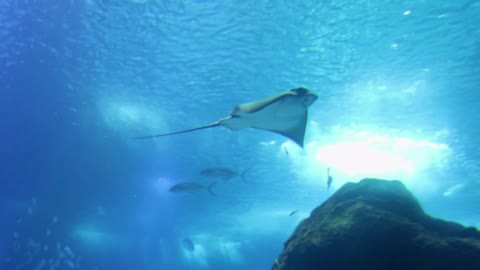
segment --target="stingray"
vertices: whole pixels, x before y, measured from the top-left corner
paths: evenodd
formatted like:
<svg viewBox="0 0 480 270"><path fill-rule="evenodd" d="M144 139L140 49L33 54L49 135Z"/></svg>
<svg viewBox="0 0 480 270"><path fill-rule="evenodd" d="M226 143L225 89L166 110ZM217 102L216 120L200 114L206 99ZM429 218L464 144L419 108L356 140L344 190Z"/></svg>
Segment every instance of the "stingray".
<svg viewBox="0 0 480 270"><path fill-rule="evenodd" d="M303 147L306 127L308 116L308 109L316 100L319 97L305 88L299 87L279 94L271 97L256 101L235 106L232 112L229 116L220 119L212 124L174 132L148 136L136 137L133 139L142 139L173 135L211 128L219 126L223 126L233 131L245 128L250 128L264 130L280 134L292 140L301 147Z"/></svg>

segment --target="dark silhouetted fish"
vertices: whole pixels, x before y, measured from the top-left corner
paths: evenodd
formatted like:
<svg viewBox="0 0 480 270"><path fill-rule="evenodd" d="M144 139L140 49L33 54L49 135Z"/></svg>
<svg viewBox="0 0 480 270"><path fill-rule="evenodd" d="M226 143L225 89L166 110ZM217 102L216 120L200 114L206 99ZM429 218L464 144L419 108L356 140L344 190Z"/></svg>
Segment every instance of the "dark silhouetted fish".
<svg viewBox="0 0 480 270"><path fill-rule="evenodd" d="M333 181L333 177L330 174L330 168L328 168L327 171L327 194L328 196L329 189Z"/></svg>
<svg viewBox="0 0 480 270"><path fill-rule="evenodd" d="M295 210L293 211L288 215L291 216L297 213L298 211L299 210Z"/></svg>
<svg viewBox="0 0 480 270"><path fill-rule="evenodd" d="M208 190L211 195L215 197L215 194L212 189L212 187L218 182L215 182L208 186L205 186L197 183L191 182L183 182L185 183L180 183L175 185L170 188L170 192L180 193L183 192L187 193L203 191L204 190Z"/></svg>
<svg viewBox="0 0 480 270"><path fill-rule="evenodd" d="M187 238L186 238L181 241L183 248L191 252L193 252L195 249L195 245L191 239Z"/></svg>
<svg viewBox="0 0 480 270"><path fill-rule="evenodd" d="M241 180L244 182L246 182L245 176L247 172L251 170L251 168L244 171L245 172L239 173L231 170L227 168L217 167L213 167L215 168L208 168L201 171L200 172L201 175L207 177L220 180L227 181L235 177L240 176Z"/></svg>

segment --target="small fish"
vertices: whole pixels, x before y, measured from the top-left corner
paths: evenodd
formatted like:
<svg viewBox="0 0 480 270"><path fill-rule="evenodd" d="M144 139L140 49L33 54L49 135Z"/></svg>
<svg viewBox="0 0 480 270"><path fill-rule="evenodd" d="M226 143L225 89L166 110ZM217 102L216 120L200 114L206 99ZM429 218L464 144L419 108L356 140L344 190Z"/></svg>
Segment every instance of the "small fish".
<svg viewBox="0 0 480 270"><path fill-rule="evenodd" d="M215 168L208 168L201 171L200 172L201 175L207 177L214 179L218 179L220 180L227 181L238 176L240 176L241 180L244 182L246 182L245 176L247 172L251 170L251 168L248 169L241 173L236 172L231 170L227 168L217 167L213 167Z"/></svg>
<svg viewBox="0 0 480 270"><path fill-rule="evenodd" d="M208 186L205 186L197 183L191 182L183 182L185 183L180 183L175 185L170 188L170 192L180 193L183 192L197 192L207 189L212 196L216 196L212 189L212 187L218 182L215 182Z"/></svg>
<svg viewBox="0 0 480 270"><path fill-rule="evenodd" d="M293 211L288 215L291 216L297 213L299 210L298 209Z"/></svg>
<svg viewBox="0 0 480 270"><path fill-rule="evenodd" d="M327 194L328 196L329 189L333 181L333 177L330 174L330 168L328 168L327 171Z"/></svg>
<svg viewBox="0 0 480 270"><path fill-rule="evenodd" d="M286 147L284 145L284 150L287 157L289 156L289 153Z"/></svg>
<svg viewBox="0 0 480 270"><path fill-rule="evenodd" d="M182 240L181 243L184 248L189 251L192 252L195 250L195 245L191 239L187 238L186 238Z"/></svg>
<svg viewBox="0 0 480 270"><path fill-rule="evenodd" d="M443 193L443 196L448 197L452 197L453 195L457 195L458 192L465 188L466 184L467 183L459 183L447 189L448 190Z"/></svg>

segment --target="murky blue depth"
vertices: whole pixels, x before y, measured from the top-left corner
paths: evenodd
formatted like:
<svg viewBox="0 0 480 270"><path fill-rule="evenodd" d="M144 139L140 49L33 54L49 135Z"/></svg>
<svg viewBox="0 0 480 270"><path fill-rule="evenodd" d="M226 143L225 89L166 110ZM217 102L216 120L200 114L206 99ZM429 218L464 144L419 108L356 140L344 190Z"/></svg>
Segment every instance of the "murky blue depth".
<svg viewBox="0 0 480 270"><path fill-rule="evenodd" d="M401 180L415 195L429 214L471 226L480 226L479 134L480 122L480 1L244 1L156 1L152 0L24 1L5 0L0 2L0 190L0 264L6 269L269 269L296 225L344 183L370 177ZM304 149L279 134L247 129L233 132L221 127L170 137L139 141L130 138L204 125L228 115L235 105L267 97L300 86L307 87L320 97L310 108ZM206 191L189 194L169 192L176 183L193 182L208 186L212 180L198 172L211 167L228 168L239 173L251 168L243 182L239 176L213 186L215 197ZM328 167L333 180L327 193Z"/></svg>

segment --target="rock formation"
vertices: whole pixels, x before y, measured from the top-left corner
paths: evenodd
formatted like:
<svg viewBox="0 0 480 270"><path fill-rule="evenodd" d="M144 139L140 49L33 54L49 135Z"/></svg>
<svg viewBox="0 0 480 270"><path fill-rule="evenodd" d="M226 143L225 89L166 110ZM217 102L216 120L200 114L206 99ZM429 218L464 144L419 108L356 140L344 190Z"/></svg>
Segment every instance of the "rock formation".
<svg viewBox="0 0 480 270"><path fill-rule="evenodd" d="M455 223L433 218L425 214L419 203L401 182L372 179L364 179L358 183L347 183L320 206L315 209L308 218L300 223L285 244L284 250L273 265L272 270L395 270L453 270L467 270L480 269L480 232L476 229Z"/></svg>

